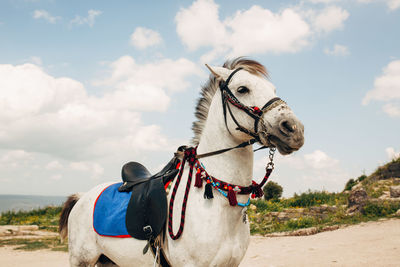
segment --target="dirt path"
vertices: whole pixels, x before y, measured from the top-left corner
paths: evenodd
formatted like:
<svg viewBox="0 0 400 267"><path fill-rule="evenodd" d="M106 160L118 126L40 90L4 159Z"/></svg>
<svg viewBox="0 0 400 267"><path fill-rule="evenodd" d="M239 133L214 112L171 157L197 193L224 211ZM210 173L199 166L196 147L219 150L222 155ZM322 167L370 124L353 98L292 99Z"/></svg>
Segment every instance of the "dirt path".
<svg viewBox="0 0 400 267"><path fill-rule="evenodd" d="M359 266L367 267L368 266L400 266L400 219L393 219L391 220L365 223L340 229L330 232L325 232L310 236L280 237L271 238L259 237L253 237L244 260L240 266L242 267L249 266L253 267L264 266Z"/></svg>
<svg viewBox="0 0 400 267"><path fill-rule="evenodd" d="M27 251L15 250L11 247L0 247L0 267L20 267L24 266L35 267L43 267L47 266L56 267L65 267L69 266L68 258L68 254L64 252L57 252L44 250L34 251Z"/></svg>
<svg viewBox="0 0 400 267"><path fill-rule="evenodd" d="M278 237L269 238L263 237L252 237L251 243L245 258L240 267L276 266L358 266L400 266L400 219L393 219L384 221L364 223L359 225L349 227L330 232L324 232L312 236ZM32 267L47 266L55 266L59 267L68 266L68 254L62 252L40 251L24 252L2 247L0 250L0 266L5 267L34 266Z"/></svg>

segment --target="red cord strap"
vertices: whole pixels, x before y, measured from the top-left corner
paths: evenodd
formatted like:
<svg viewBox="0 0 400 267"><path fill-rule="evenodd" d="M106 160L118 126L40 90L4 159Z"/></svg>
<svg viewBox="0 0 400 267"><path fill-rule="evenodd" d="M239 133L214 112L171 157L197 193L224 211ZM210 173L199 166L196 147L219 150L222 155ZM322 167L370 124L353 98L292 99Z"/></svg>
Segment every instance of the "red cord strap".
<svg viewBox="0 0 400 267"><path fill-rule="evenodd" d="M186 206L188 198L191 183L192 179L192 174L195 161L196 152L196 148L187 148L184 152L184 156L181 164L181 168L172 192L170 201L169 210L168 230L170 237L174 240L178 239L182 234L184 228L185 216ZM182 204L181 215L181 219L179 229L175 236L173 232L173 208L175 196L180 183L181 179L184 169L185 164L188 159L190 167L184 198Z"/></svg>

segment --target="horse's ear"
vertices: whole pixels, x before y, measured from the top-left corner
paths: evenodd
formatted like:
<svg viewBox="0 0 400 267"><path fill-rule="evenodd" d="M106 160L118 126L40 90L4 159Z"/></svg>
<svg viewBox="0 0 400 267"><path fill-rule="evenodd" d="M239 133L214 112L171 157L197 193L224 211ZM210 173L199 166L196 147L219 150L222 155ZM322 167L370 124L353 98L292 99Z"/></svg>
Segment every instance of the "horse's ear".
<svg viewBox="0 0 400 267"><path fill-rule="evenodd" d="M206 66L210 71L217 79L221 79L225 81L228 78L231 71L231 70L228 69L223 67L212 66L212 67L207 64L205 64Z"/></svg>

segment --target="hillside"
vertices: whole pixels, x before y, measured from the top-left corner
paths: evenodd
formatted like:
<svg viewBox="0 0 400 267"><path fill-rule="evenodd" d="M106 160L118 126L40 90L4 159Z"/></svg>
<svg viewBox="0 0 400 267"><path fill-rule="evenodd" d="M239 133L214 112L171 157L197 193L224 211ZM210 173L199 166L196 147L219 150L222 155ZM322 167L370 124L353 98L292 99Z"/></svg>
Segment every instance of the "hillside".
<svg viewBox="0 0 400 267"><path fill-rule="evenodd" d="M276 199L268 201L263 200L253 201L249 212L250 224L252 233L266 235L275 235L280 232L282 233L277 235L308 235L323 231L336 229L342 225L354 224L384 218L400 217L400 158L378 167L370 176L362 175L355 179L350 179L345 186L345 190L339 193L335 193L312 191L305 192L299 195L295 194L292 198L288 198Z"/></svg>
<svg viewBox="0 0 400 267"><path fill-rule="evenodd" d="M345 192L349 192L357 190L365 190L368 199L372 200L374 199L389 200L396 201L399 196L400 198L400 188L398 187L400 184L400 157L390 162L378 167L370 176L362 175L356 179L350 179L347 183L345 187ZM395 192L399 191L399 193Z"/></svg>
<svg viewBox="0 0 400 267"><path fill-rule="evenodd" d="M382 166L378 167L376 171L369 176L368 179L372 181L383 180L391 178L400 178L400 156L399 158L395 159L388 163Z"/></svg>

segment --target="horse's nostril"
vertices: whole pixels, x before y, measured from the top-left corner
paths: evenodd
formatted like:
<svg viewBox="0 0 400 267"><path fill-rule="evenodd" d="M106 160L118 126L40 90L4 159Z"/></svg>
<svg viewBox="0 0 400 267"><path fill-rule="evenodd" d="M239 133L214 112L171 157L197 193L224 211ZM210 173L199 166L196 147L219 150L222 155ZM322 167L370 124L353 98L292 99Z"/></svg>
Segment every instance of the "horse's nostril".
<svg viewBox="0 0 400 267"><path fill-rule="evenodd" d="M285 120L281 122L280 125L281 130L286 133L293 133L296 129L296 125L293 123L291 123L287 120Z"/></svg>

